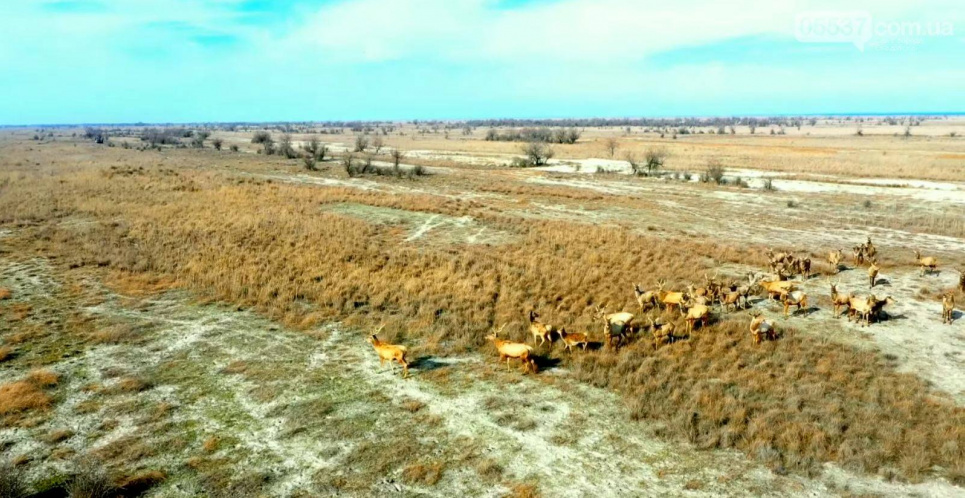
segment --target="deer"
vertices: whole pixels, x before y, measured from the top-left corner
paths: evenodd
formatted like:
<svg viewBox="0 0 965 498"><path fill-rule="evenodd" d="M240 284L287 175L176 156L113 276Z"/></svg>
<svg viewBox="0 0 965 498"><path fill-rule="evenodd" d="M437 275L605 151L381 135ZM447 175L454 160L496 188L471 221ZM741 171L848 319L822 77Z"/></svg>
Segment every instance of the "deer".
<svg viewBox="0 0 965 498"><path fill-rule="evenodd" d="M605 307L597 306L597 317L602 319L603 323L603 333L604 339L607 345L612 345L615 337L618 345L626 339L629 332L634 315L626 312L622 312L607 314Z"/></svg>
<svg viewBox="0 0 965 498"><path fill-rule="evenodd" d="M837 283L829 280L828 282L830 286L831 294L831 300L833 308L833 315L836 319L840 317L839 310L841 307L850 308L850 301L854 294L846 295L842 294L837 291Z"/></svg>
<svg viewBox="0 0 965 498"><path fill-rule="evenodd" d="M734 290L725 292L721 300L721 304L725 312L727 311L732 307L735 313L741 304L742 293L738 290Z"/></svg>
<svg viewBox="0 0 965 498"><path fill-rule="evenodd" d="M760 312L756 312L751 320L749 328L751 334L756 344L760 344L763 339L772 340L776 338L776 332L773 325L764 318Z"/></svg>
<svg viewBox="0 0 965 498"><path fill-rule="evenodd" d="M840 265L843 259L843 254L841 250L837 249L829 252L828 259L829 264L835 274L839 273L840 269Z"/></svg>
<svg viewBox="0 0 965 498"><path fill-rule="evenodd" d="M380 366L384 366L385 361L394 361L400 364L403 370L403 378L408 377L408 363L406 359L407 347L400 345L395 345L384 342L378 339L377 335L384 327L380 327L372 336L366 339L373 347L380 359Z"/></svg>
<svg viewBox="0 0 965 498"><path fill-rule="evenodd" d="M871 288L874 288L876 284L876 280L879 273L880 268L877 263L877 259L872 257L871 261L871 265L868 270L868 274Z"/></svg>
<svg viewBox="0 0 965 498"><path fill-rule="evenodd" d="M658 299L657 294L653 290L649 291L644 291L640 284L634 284L634 294L642 313L657 306L658 304Z"/></svg>
<svg viewBox="0 0 965 498"><path fill-rule="evenodd" d="M875 300L874 296L862 297L851 296L849 299L849 304L848 319L850 323L852 319L859 320L864 318L866 326L870 324L870 317Z"/></svg>
<svg viewBox="0 0 965 498"><path fill-rule="evenodd" d="M652 317L648 317L649 320L654 343L654 350L658 349L661 344L672 342L674 338L673 334L676 328L673 322L663 323L655 322Z"/></svg>
<svg viewBox="0 0 965 498"><path fill-rule="evenodd" d="M486 336L486 339L492 342L495 346L499 355L499 361L501 362L505 359L508 371L510 367L510 360L515 359L519 359L523 365L524 372L531 369L534 374L537 373L537 367L534 355L534 348L526 344L505 340L499 339L497 334L501 333L505 325L500 329Z"/></svg>
<svg viewBox="0 0 965 498"><path fill-rule="evenodd" d="M666 310L670 310L675 306L679 307L684 298L684 292L678 292L666 291L664 290L665 280L658 280L658 291L657 293L658 299L664 306Z"/></svg>
<svg viewBox="0 0 965 498"><path fill-rule="evenodd" d="M802 291L796 290L798 291L786 291L781 293L780 298L781 302L783 305L785 318L789 316L789 308L792 306L796 306L798 311L803 307L808 307L808 299L806 294Z"/></svg>
<svg viewBox="0 0 965 498"><path fill-rule="evenodd" d="M866 242L864 246L864 252L868 258L874 258L876 255L876 249L871 240L869 235Z"/></svg>
<svg viewBox="0 0 965 498"><path fill-rule="evenodd" d="M865 251L863 246L859 245L860 246L854 246L852 250L853 254L853 259L855 266L860 265L864 263L865 255Z"/></svg>
<svg viewBox="0 0 965 498"><path fill-rule="evenodd" d="M805 257L796 260L796 269L799 274L802 275L804 280L810 279L811 275L811 259L805 256Z"/></svg>
<svg viewBox="0 0 965 498"><path fill-rule="evenodd" d="M587 334L583 333L568 333L565 328L561 328L558 333L564 344L564 348L568 351L572 351L573 346L580 346L584 351L587 349L589 342Z"/></svg>
<svg viewBox="0 0 965 498"><path fill-rule="evenodd" d="M953 321L953 317L955 302L953 293L949 292L942 296L942 320L943 324L951 324Z"/></svg>
<svg viewBox="0 0 965 498"><path fill-rule="evenodd" d="M688 333L692 333L696 322L700 322L702 328L705 327L710 317L710 308L705 304L691 300L681 305L681 315L684 316L688 326ZM688 308L686 312L682 311L684 307Z"/></svg>
<svg viewBox="0 0 965 498"><path fill-rule="evenodd" d="M880 320L881 315L885 306L895 302L891 296L888 296L884 299L879 299L873 295L869 297L870 313L867 319L874 319L876 322Z"/></svg>
<svg viewBox="0 0 965 498"><path fill-rule="evenodd" d="M934 272L937 270L938 262L937 258L933 257L922 257L919 250L915 250L914 252L918 263L920 267L920 276L924 276L926 270L929 272Z"/></svg>
<svg viewBox="0 0 965 498"><path fill-rule="evenodd" d="M539 342L539 347L548 341L552 344L552 335L555 331L553 326L543 324L539 319L539 313L531 309L528 314L529 322L530 322L529 329L534 341L535 346L538 338Z"/></svg>
<svg viewBox="0 0 965 498"><path fill-rule="evenodd" d="M763 290L765 290L770 298L774 298L779 297L782 292L789 292L794 290L797 288L791 281L775 280L769 281L760 281L759 283Z"/></svg>

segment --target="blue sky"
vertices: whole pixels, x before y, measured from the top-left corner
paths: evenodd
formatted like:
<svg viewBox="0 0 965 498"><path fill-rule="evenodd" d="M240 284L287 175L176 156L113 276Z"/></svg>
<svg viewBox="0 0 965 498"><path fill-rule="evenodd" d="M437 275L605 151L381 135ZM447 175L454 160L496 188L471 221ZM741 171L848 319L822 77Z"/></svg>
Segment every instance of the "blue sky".
<svg viewBox="0 0 965 498"><path fill-rule="evenodd" d="M545 117L803 114L808 113L965 112L965 11L957 1L793 1L507 0L0 0L0 124L121 122L272 121L370 119L448 119L502 117ZM868 18L878 31L863 43L811 43L798 39L800 18L830 11L836 18Z"/></svg>

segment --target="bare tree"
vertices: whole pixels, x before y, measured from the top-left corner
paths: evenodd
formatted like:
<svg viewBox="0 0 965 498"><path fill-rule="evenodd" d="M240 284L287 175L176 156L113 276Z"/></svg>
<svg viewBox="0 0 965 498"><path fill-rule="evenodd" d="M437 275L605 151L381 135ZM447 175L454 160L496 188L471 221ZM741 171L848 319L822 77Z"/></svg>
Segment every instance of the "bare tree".
<svg viewBox="0 0 965 498"><path fill-rule="evenodd" d="M400 165L405 156L405 152L397 148L392 150L391 155L392 160L393 164L393 168L397 176L401 176L401 172Z"/></svg>
<svg viewBox="0 0 965 498"><path fill-rule="evenodd" d="M645 164L647 171L647 176L651 175L656 171L663 167L667 154L666 149L659 147L649 147L645 154Z"/></svg>
<svg viewBox="0 0 965 498"><path fill-rule="evenodd" d="M215 149L219 151L222 150L223 144L223 140L220 138L216 138L212 140L212 144Z"/></svg>
<svg viewBox="0 0 965 498"><path fill-rule="evenodd" d="M384 146L384 142L382 136L376 135L371 142L371 146L373 147L374 151L373 151L375 155L379 155L381 150Z"/></svg>
<svg viewBox="0 0 965 498"><path fill-rule="evenodd" d="M619 141L615 138L612 137L607 139L604 143L605 148L608 152L610 158L613 158L616 151L619 147Z"/></svg>
<svg viewBox="0 0 965 498"><path fill-rule="evenodd" d="M288 159L292 159L298 156L298 155L293 146L291 134L287 133L283 133L281 137L279 143L278 149L278 153L285 156Z"/></svg>
<svg viewBox="0 0 965 498"><path fill-rule="evenodd" d="M540 166L546 164L547 161L553 157L554 153L553 149L543 142L537 142L533 141L523 146L522 151L526 155L528 163L533 166Z"/></svg>
<svg viewBox="0 0 965 498"><path fill-rule="evenodd" d="M368 148L369 144L368 138L363 135L358 135L355 141L354 152L364 152Z"/></svg>

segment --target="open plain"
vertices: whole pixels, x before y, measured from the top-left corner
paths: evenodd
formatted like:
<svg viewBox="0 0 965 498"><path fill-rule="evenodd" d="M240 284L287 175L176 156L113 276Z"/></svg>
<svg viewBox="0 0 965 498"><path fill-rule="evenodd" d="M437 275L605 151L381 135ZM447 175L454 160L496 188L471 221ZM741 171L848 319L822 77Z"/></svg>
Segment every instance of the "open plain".
<svg viewBox="0 0 965 498"><path fill-rule="evenodd" d="M487 139L522 127L476 123L406 123L183 126L179 127L13 128L0 131L0 484L54 497L75 492L81 481L103 481L122 496L748 496L965 496L965 291L965 118L918 117L914 126L881 119L822 118L796 126L722 127L581 126L575 143L551 143L552 157L523 165L525 142ZM810 275L787 275L808 303L789 312L754 284L745 310L710 301L707 323L689 332L683 312L639 304L633 289L697 293L711 282L743 284L776 280L769 250L811 260ZM830 283L841 293L892 299L870 324L833 314ZM501 328L502 336L532 345L538 372L502 362L486 336ZM557 333L548 344L534 345L526 313L534 309L545 324L588 335L589 347L566 350ZM623 344L607 346L597 308L636 315ZM409 378L392 362L382 365L366 338L380 329L379 338L408 347ZM871 240L880 269L875 287L851 251ZM773 325L777 337L755 344L748 327L758 313ZM669 341L655 343L649 320L677 325ZM944 295L955 298L950 324L941 320ZM936 269L922 272L915 251L939 261ZM255 137L267 133L283 147L276 153ZM832 267L827 254L840 248L845 260Z"/></svg>

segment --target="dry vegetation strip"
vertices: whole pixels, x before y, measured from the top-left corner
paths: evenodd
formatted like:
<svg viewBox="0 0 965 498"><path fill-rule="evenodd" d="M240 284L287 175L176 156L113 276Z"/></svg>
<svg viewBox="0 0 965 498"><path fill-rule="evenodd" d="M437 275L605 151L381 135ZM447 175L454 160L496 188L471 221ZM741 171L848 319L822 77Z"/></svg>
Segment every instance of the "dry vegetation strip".
<svg viewBox="0 0 965 498"><path fill-rule="evenodd" d="M595 329L590 310L598 303L634 310L630 285L637 280L649 286L661 279L679 283L698 280L703 271L694 261L757 263L760 256L732 247L634 235L618 227L579 227L568 223L507 218L479 202L441 201L438 197L261 184L234 185L227 177L203 172L162 173L150 170L110 178L90 172L53 177L21 177L0 198L0 223L25 226L18 239L24 250L38 251L74 265L105 266L126 272L167 276L209 298L253 307L285 323L308 326L330 319L363 326L386 322L386 340L421 346L422 352L445 353L484 349L484 335L493 325L513 322L510 332L522 338L523 309L540 305L547 320L577 330ZM912 479L939 465L959 484L965 475L965 411L931 395L920 379L900 374L878 357L791 331L781 340L758 348L752 344L741 321L725 321L701 330L691 339L653 352L647 340L618 353L598 350L566 361L581 379L624 392L637 416L665 423L669 435L684 437L703 447L736 447L785 469L811 470L821 461L836 461L871 472L891 468ZM320 204L348 202L473 218L519 236L516 242L495 249L483 246L429 247L406 243L397 228L377 226L320 210ZM81 226L58 223L67 218L98 221Z"/></svg>

